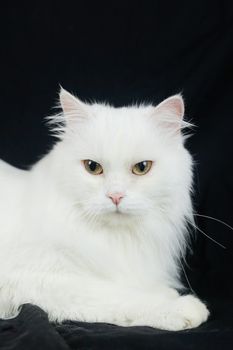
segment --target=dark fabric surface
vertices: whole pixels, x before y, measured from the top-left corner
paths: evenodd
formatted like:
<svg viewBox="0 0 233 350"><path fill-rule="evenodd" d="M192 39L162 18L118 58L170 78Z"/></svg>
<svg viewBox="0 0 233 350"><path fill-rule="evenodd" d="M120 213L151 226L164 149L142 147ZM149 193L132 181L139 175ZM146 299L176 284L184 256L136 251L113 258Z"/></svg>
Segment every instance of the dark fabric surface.
<svg viewBox="0 0 233 350"><path fill-rule="evenodd" d="M35 350L39 349L48 350L66 350L70 349L87 350L93 350L97 349L106 350L112 349L119 350L159 349L163 350L214 349L232 349L233 339L233 300L228 299L213 299L208 302L212 315L208 322L195 329L177 332L171 332L159 330L147 327L121 327L109 324L97 323L72 322L68 321L60 325L53 325L49 324L46 314L39 308L31 305L24 305L18 317L14 319L0 321L0 339L1 349L8 350Z"/></svg>
<svg viewBox="0 0 233 350"><path fill-rule="evenodd" d="M185 100L187 116L196 126L193 137L188 140L187 145L194 157L195 192L193 197L196 211L200 214L209 215L225 221L233 227L232 202L233 190L233 2L229 0L179 0L175 1L157 0L147 3L132 1L92 2L87 0L71 2L58 1L47 3L45 7L39 2L6 2L2 4L0 14L3 37L1 41L0 128L0 157L19 168L25 168L34 162L51 147L53 141L42 119L51 113L60 85L84 99L106 100L117 106L138 101L148 101L156 103L169 95L182 92ZM224 225L206 218L197 218L197 223L202 231L224 245L226 249L221 248L198 230L192 244L193 254L189 254L186 273L193 289L202 297L208 300L212 314L211 319L199 328L189 331L172 333L146 328L122 328L114 326L79 323L68 323L56 327L48 323L46 315L35 307L25 306L17 320L0 321L0 348L9 349L101 349L233 349L233 273L233 232Z"/></svg>

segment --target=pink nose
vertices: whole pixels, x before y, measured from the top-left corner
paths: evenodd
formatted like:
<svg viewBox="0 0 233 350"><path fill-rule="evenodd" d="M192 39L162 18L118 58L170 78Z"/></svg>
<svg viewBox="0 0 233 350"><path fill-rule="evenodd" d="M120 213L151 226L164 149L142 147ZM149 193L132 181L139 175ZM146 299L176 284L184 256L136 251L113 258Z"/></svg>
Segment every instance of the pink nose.
<svg viewBox="0 0 233 350"><path fill-rule="evenodd" d="M115 205L119 205L119 204L121 200L124 196L124 194L122 193L111 193L109 194L108 195L108 196L112 201Z"/></svg>

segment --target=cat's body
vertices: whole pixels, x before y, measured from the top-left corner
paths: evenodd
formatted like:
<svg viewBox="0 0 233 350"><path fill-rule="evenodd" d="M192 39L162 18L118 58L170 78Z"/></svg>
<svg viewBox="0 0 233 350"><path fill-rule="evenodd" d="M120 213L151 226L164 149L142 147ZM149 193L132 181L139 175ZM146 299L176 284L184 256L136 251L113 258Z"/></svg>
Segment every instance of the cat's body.
<svg viewBox="0 0 233 350"><path fill-rule="evenodd" d="M165 329L178 330L197 326L208 318L208 311L203 303L193 296L180 296L175 289L181 286L179 279L180 259L185 252L187 237L186 221L192 221L192 208L190 196L192 177L192 159L183 146L180 130L183 116L181 97L176 96L165 101L157 107L146 106L117 109L102 105L86 105L62 90L61 101L67 126L61 126L62 141L57 143L51 152L43 158L28 171L18 170L0 160L0 316L7 317L14 313L21 304L29 302L39 305L47 311L51 320L61 321L65 319L108 322L123 325L147 325ZM146 160L154 162L147 174L137 176L131 172L133 165ZM83 164L84 159L90 159L102 165L104 173L97 175L88 173ZM115 198L120 192L121 197L116 205Z"/></svg>

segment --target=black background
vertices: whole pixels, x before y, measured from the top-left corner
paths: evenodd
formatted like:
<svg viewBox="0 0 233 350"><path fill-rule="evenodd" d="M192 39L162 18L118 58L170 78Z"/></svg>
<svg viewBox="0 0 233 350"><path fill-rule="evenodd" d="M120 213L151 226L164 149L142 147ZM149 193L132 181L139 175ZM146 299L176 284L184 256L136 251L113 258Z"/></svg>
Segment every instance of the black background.
<svg viewBox="0 0 233 350"><path fill-rule="evenodd" d="M54 140L50 137L43 118L51 113L58 97L59 85L87 100L94 99L108 101L117 106L138 101L158 102L174 93L182 92L185 100L187 119L196 124L195 133L186 143L195 158L195 190L194 201L196 211L200 214L209 215L225 221L233 226L232 209L233 185L233 6L233 1L170 1L156 0L152 2L115 1L104 3L100 1L52 2L45 4L38 2L1 3L1 75L0 154L1 158L16 166L24 168L33 163L48 150ZM233 296L233 231L216 222L206 219L200 219L196 222L207 234L225 246L225 250L199 233L193 244L194 254L189 257L189 266L186 270L193 289L202 296L212 296L222 298Z"/></svg>

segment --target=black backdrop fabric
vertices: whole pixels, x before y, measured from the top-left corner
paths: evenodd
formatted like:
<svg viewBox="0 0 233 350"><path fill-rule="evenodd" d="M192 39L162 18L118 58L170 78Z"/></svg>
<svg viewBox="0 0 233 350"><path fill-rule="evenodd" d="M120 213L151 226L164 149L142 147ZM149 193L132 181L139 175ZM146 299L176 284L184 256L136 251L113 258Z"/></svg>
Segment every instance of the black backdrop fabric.
<svg viewBox="0 0 233 350"><path fill-rule="evenodd" d="M233 18L233 2L224 0L186 1L170 1L157 0L145 3L133 1L95 2L88 1L64 2L50 2L45 5L40 2L12 2L1 4L1 77L0 96L1 102L0 125L0 158L20 168L26 168L48 151L54 141L49 134L43 118L54 112L53 107L58 99L59 83L68 90L77 94L81 99L107 101L116 106L127 105L137 101L158 102L175 93L182 92L186 106L186 117L196 125L193 136L187 141L187 147L194 156L195 189L194 198L195 212L222 220L233 226L232 210L233 184ZM124 329L107 325L94 325L69 322L62 326L49 325L43 312L26 305L16 320L0 322L0 345L16 349L36 348L27 338L26 343L21 343L20 330L29 337L33 321L53 334L47 339L43 330L38 346L47 340L45 349L59 348L56 342L60 333L60 341L64 341L64 348L85 349L168 349L207 348L209 343L213 349L233 347L233 278L232 274L233 252L233 231L219 222L206 218L196 218L197 225L212 238L226 247L222 248L198 231L192 245L193 253L189 254L186 274L194 291L209 302L212 316L209 322L196 330L180 333L168 333L144 328L136 329ZM31 339L36 339L34 329Z"/></svg>

